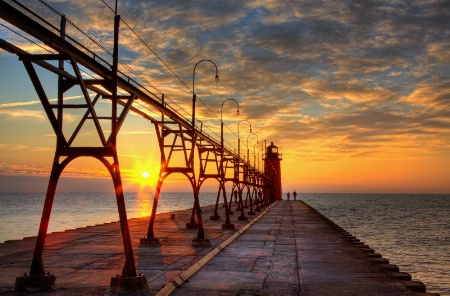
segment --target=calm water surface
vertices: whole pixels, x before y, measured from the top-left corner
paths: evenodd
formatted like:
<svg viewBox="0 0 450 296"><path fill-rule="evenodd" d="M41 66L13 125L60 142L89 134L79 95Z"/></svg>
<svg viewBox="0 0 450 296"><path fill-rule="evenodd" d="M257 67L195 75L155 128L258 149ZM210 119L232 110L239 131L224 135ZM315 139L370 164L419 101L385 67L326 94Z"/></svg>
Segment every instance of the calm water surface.
<svg viewBox="0 0 450 296"><path fill-rule="evenodd" d="M302 194L300 198L368 245L385 258L389 259L391 264L399 265L400 271L411 273L413 280L419 280L426 284L428 292L440 293L441 296L450 295L450 195L370 194Z"/></svg>
<svg viewBox="0 0 450 296"><path fill-rule="evenodd" d="M429 292L439 293L443 296L450 296L450 195L403 195L381 194L300 194L300 198L318 210L339 225L360 239L392 263L399 266L401 271L410 273L414 279L425 283ZM102 193L69 193L56 195L48 232L60 231L118 220L117 208L114 195ZM0 195L0 243L8 240L37 235L45 194L25 194L12 193ZM125 197L128 218L149 216L152 205L152 195L148 193L127 193ZM191 193L162 193L158 208L158 213L190 208L192 207L193 197ZM200 197L201 205L209 205L215 202L216 193L202 193Z"/></svg>
<svg viewBox="0 0 450 296"><path fill-rule="evenodd" d="M115 195L111 193L56 193L50 220L48 232L61 231L119 220ZM41 218L45 195L41 193L0 193L0 243L9 240L37 235ZM128 218L144 217L150 215L154 197L149 193L129 193L125 195L125 200ZM157 213L162 213L177 210L192 208L193 204L193 193L162 193L159 200ZM216 193L200 193L200 202L201 206L215 204Z"/></svg>

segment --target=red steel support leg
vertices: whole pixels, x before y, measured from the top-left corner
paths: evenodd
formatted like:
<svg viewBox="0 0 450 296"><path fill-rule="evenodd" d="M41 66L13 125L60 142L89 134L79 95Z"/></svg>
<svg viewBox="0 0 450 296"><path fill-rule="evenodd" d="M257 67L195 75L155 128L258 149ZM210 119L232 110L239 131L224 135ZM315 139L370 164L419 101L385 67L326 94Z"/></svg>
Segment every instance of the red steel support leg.
<svg viewBox="0 0 450 296"><path fill-rule="evenodd" d="M199 235L203 237L200 239L204 239L203 226L202 221L196 222L195 220L195 216L200 217L200 221L201 219L201 212L198 195L199 195L199 190L197 185L196 184L195 178L189 178L191 185L193 189L194 198L194 202L191 215L191 219L190 222L186 223L186 228L190 229L194 229L199 228ZM201 224L201 231L200 228L200 222Z"/></svg>
<svg viewBox="0 0 450 296"><path fill-rule="evenodd" d="M249 197L250 205L250 209L248 213L248 215L255 215L255 212L253 210L253 200L252 195L250 191L250 187L247 187L247 197Z"/></svg>
<svg viewBox="0 0 450 296"><path fill-rule="evenodd" d="M190 222L186 223L186 228L191 229L195 229L199 227L198 223L195 221L196 211L195 200L195 196L194 198L194 202L191 214Z"/></svg>
<svg viewBox="0 0 450 296"><path fill-rule="evenodd" d="M242 196L243 187L242 189L239 185L238 190L240 191L238 192L239 198L239 204L241 213L239 217L238 218L239 221L247 221L248 219L245 215L243 203Z"/></svg>
<svg viewBox="0 0 450 296"><path fill-rule="evenodd" d="M236 185L234 183L232 189L230 196L230 198L228 204L228 211L229 215L233 215L232 207L231 207L233 199L233 197L235 194L235 189Z"/></svg>
<svg viewBox="0 0 450 296"><path fill-rule="evenodd" d="M230 222L230 216L229 212L227 199L226 195L225 184L224 182L221 182L220 186L222 190L223 197L225 209L226 219L224 223L222 224L222 228L227 229L235 229L235 225L231 223Z"/></svg>
<svg viewBox="0 0 450 296"><path fill-rule="evenodd" d="M210 220L219 220L220 218L220 216L218 214L218 205L220 197L221 189L222 189L220 184L217 194L216 201L213 215L211 217L210 215Z"/></svg>
<svg viewBox="0 0 450 296"><path fill-rule="evenodd" d="M261 212L260 203L262 208L263 205L262 204L261 195L259 189L259 188L255 191L255 195L256 205L255 211L260 212Z"/></svg>
<svg viewBox="0 0 450 296"><path fill-rule="evenodd" d="M192 240L192 246L195 247L210 247L211 243L209 239L205 238L204 230L203 225L201 214L200 204L199 199L199 187L197 186L193 186L194 190L194 210L197 212L198 230L197 237Z"/></svg>
<svg viewBox="0 0 450 296"><path fill-rule="evenodd" d="M150 217L148 229L147 233L147 237L144 237L140 239L140 245L143 246L159 246L159 239L155 237L153 227L154 229L154 225L156 214L157 208L160 195L161 188L163 181L163 180L160 173L160 177L158 179L157 185L156 187L154 199L151 216Z"/></svg>
<svg viewBox="0 0 450 296"><path fill-rule="evenodd" d="M115 177L114 182L116 199L117 203L123 242L125 254L125 263L122 272L122 276L132 277L137 275L135 265L132 247L130 234L129 230L125 204L123 190L117 158L114 163Z"/></svg>
<svg viewBox="0 0 450 296"><path fill-rule="evenodd" d="M116 198L118 209L123 243L125 255L125 262L121 276L112 277L111 279L110 288L111 292L138 291L148 290L148 284L145 275L137 275L136 270L131 241L130 232L129 230L125 204L119 164L116 153L114 156L114 164L108 167L109 170L114 183ZM105 159L102 163L106 163Z"/></svg>
<svg viewBox="0 0 450 296"><path fill-rule="evenodd" d="M42 257L52 208L57 185L62 170L57 161L58 157L55 156L49 181L39 230L36 242L31 265L30 273L16 278L15 290L20 291L45 291L52 290L54 286L56 278L53 274L45 274Z"/></svg>

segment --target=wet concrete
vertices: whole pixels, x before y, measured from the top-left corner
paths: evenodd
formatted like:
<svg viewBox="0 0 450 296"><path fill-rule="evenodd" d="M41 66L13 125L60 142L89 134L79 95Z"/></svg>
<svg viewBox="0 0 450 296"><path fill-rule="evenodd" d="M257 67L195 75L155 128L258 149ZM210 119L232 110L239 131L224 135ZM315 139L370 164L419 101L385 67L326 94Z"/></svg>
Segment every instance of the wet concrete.
<svg viewBox="0 0 450 296"><path fill-rule="evenodd" d="M184 227L192 211L187 210L158 215L155 224L155 235L160 238L160 245L152 247L139 247L139 241L146 233L149 218L130 219L129 224L138 272L146 276L149 287L148 292L126 293L140 295L275 295L433 295L425 292L425 286L417 281L411 281L409 274L399 272L398 268L380 255L301 201L278 201L269 211L263 212L258 220L250 221L257 216L249 216L249 221L237 221L239 213L235 212L231 219L237 230L223 230L224 208L220 209L221 220L208 220L213 211L213 206L203 207L203 213L206 235L211 241L211 247L192 247L192 239L196 236L197 230ZM56 275L56 286L53 292L36 293L32 295L98 295L115 294L108 291L111 278L120 273L124 262L119 223L108 223L48 235L43 259L46 271ZM16 295L29 294L24 292L13 292L16 277L29 271L35 239L34 237L0 244L0 295Z"/></svg>

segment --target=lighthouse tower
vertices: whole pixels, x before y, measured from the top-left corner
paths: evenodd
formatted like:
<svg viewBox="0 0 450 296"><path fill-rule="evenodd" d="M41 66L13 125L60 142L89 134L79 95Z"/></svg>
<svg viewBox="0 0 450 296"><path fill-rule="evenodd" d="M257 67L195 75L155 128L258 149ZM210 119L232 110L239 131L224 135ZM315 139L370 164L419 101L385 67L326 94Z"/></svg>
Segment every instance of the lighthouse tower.
<svg viewBox="0 0 450 296"><path fill-rule="evenodd" d="M267 177L273 178L275 195L276 200L281 200L282 198L281 172L281 168L280 163L283 157L278 152L278 147L272 143L266 149L266 154L264 166L264 172Z"/></svg>

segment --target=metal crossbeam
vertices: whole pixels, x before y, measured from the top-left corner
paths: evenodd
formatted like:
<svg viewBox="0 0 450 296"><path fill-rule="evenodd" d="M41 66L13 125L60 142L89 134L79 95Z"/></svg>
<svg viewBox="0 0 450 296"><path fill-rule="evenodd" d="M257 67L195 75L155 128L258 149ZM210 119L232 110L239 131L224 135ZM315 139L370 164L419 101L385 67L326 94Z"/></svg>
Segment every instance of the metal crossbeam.
<svg viewBox="0 0 450 296"><path fill-rule="evenodd" d="M162 183L170 174L179 173L185 175L192 185L194 197L191 220L186 227L198 227L198 232L195 242L204 246L210 241L204 237L199 199L200 188L204 181L211 178L219 181L215 212L216 217L219 199L222 195L225 206L226 220L222 227L231 229L235 226L230 223L231 205L232 197L238 195L242 218L244 206L242 196L247 188L245 204L250 201L250 210L249 214L253 214L253 201L258 209L259 205L268 204L274 192L272 180L261 173L229 148L197 127L164 101L164 95L160 96L143 87L128 77L118 72L118 40L120 16L114 17L114 48L112 65L96 60L94 55L81 45L66 39L65 30L65 15L61 19L61 27L59 36L42 24L11 6L4 1L0 0L0 17L6 21L44 43L56 53L46 54L32 54L21 49L5 40L0 39L0 48L18 56L23 63L36 91L57 138L56 149L40 227L30 272L31 277L39 276L46 277L42 257L47 229L58 180L65 167L73 160L79 157L92 157L98 159L108 170L113 180L120 219L125 256L125 262L122 272L123 280L139 281L146 284L145 278L137 277L127 219L119 163L116 145L116 138L129 112L135 113L154 123L161 156L161 164L147 236L140 242L155 242L153 227ZM58 95L57 103L51 103L35 69L35 65L57 75ZM88 119L94 124L100 144L89 147L76 147L74 143ZM85 110L73 132L67 137L63 129L64 112L71 109ZM75 87L79 88L84 100L83 104L70 104L64 101L64 93ZM111 114L99 116L96 111L96 104L102 99L111 101ZM111 132L107 138L99 121L111 123ZM200 170L197 175L194 167L194 158L196 147L199 156ZM230 200L228 204L225 182L233 182ZM89 79L83 78L82 68L99 78ZM71 73L64 68L65 62L70 64ZM30 280L29 284L33 285L36 280L25 277L25 281ZM156 116L148 114L145 109L155 112ZM58 60L58 66L52 65ZM119 113L118 106L122 108Z"/></svg>

